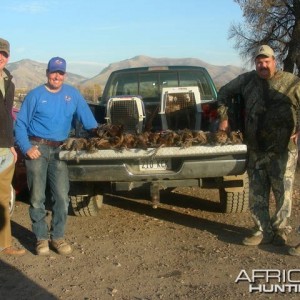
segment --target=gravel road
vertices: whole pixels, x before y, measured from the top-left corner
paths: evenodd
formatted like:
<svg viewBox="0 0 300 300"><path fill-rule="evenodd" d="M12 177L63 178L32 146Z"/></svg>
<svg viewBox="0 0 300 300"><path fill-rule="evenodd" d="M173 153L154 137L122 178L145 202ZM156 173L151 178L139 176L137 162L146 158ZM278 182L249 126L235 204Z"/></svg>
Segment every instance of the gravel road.
<svg viewBox="0 0 300 300"><path fill-rule="evenodd" d="M180 299L279 299L287 297L291 299L299 299L299 292L249 293L249 282L235 282L242 269L250 274L254 269L273 270L295 270L299 268L300 258L289 256L287 252L288 247L277 247L270 245L255 247L246 247L241 244L243 237L249 233L253 224L249 213L233 214L224 214L219 212L218 195L217 191L194 188L182 188L169 192L161 192L161 205L154 210L142 194L132 194L106 195L102 209L97 217L81 217L69 216L66 235L75 249L70 256L60 256L53 252L47 257L39 257L34 254L34 237L32 233L28 213L28 202L24 199L18 199L12 219L12 226L15 245L21 245L27 249L27 254L22 257L10 257L0 256L0 299L86 299L148 300L165 299L169 300ZM294 245L300 242L300 236L296 231L300 222L300 171L297 169L294 191L294 202L291 223L293 230L290 236L289 245ZM274 202L271 196L271 211L274 212ZM256 284L263 283L263 278Z"/></svg>

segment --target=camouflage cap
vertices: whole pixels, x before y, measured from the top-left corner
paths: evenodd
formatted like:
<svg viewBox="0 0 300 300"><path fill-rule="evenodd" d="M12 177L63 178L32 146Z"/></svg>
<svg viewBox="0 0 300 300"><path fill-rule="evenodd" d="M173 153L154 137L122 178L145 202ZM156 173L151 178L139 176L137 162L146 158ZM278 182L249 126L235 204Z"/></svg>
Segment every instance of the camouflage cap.
<svg viewBox="0 0 300 300"><path fill-rule="evenodd" d="M8 41L4 39L0 38L0 52L5 52L9 57L10 53L10 45Z"/></svg>
<svg viewBox="0 0 300 300"><path fill-rule="evenodd" d="M256 58L261 55L269 57L274 57L275 55L273 50L270 46L266 45L263 45L259 46L256 52L255 57Z"/></svg>

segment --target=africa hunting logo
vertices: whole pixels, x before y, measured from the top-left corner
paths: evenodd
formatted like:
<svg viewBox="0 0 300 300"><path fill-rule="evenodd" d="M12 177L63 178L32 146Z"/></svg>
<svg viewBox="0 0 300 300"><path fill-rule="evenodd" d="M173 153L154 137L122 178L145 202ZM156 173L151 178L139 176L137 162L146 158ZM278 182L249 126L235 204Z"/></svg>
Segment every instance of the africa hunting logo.
<svg viewBox="0 0 300 300"><path fill-rule="evenodd" d="M248 282L249 286L249 293L300 293L300 269L285 270L273 269L253 269L249 275L245 270L241 270L234 283Z"/></svg>

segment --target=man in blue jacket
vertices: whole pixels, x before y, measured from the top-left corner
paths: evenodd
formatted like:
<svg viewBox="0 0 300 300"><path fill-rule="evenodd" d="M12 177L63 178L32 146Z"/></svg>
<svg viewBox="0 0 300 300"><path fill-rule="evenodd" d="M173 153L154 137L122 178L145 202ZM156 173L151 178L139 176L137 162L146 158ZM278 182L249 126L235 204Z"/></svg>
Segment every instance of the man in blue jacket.
<svg viewBox="0 0 300 300"><path fill-rule="evenodd" d="M57 252L65 255L73 252L70 244L65 241L64 237L69 201L68 193L69 189L68 169L65 162L59 160L57 154L63 141L67 139L71 129L72 120L76 117L81 122L86 130L96 129L98 125L87 103L78 90L71 86L64 83L66 76L66 61L62 58L58 57L54 57L49 60L46 72L47 79L47 83L41 85L30 91L25 98L19 113L15 126L16 143L26 157L26 163L27 177L30 194L30 205L29 212L32 223L32 229L37 238L36 251L38 255L45 255L49 254L49 246ZM49 231L46 216L45 202L46 198L45 191L48 183L51 192L52 208L52 217Z"/></svg>

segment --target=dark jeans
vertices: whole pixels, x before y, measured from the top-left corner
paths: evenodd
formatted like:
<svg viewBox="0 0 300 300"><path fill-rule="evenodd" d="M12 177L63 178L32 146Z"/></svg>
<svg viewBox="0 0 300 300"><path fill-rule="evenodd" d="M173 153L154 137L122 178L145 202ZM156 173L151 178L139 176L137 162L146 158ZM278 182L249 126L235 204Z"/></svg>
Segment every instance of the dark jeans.
<svg viewBox="0 0 300 300"><path fill-rule="evenodd" d="M42 154L40 158L35 160L26 159L27 178L30 194L30 205L29 212L32 223L32 229L38 240L45 240L49 238L49 234L51 239L58 239L63 238L64 234L68 211L69 199L68 195L69 189L68 169L66 164L64 161L60 161L57 156L58 148L51 147L47 145L39 144L35 142L31 143L39 146L39 150ZM51 196L52 215L50 233L48 229L46 218L47 212L45 207L46 197L46 190L47 184L49 185Z"/></svg>

